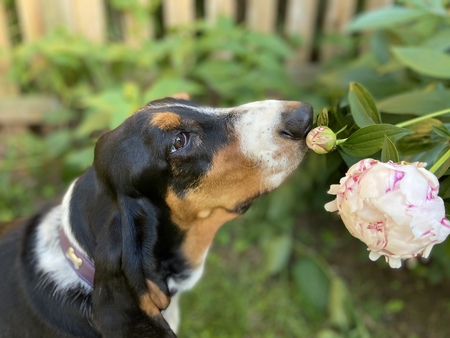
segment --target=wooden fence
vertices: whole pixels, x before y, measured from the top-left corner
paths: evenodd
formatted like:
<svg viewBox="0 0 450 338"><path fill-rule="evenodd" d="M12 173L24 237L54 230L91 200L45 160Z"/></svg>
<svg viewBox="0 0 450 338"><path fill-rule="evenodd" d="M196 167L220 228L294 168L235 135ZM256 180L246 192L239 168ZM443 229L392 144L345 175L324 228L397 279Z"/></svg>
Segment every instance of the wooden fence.
<svg viewBox="0 0 450 338"><path fill-rule="evenodd" d="M299 35L303 43L296 57L296 64L307 66L312 62L314 43L319 37L329 34L344 34L347 23L359 12L372 10L381 7L392 5L393 0L137 0L145 11L145 15L140 15L138 21L132 8L124 10L113 8L109 0L14 0L14 6L7 6L0 0L0 124L34 123L40 120L42 113L55 103L53 99L22 97L18 88L8 82L6 74L11 64L11 52L16 44L25 44L36 40L56 28L63 27L75 34L81 35L97 43L107 43L110 36L108 29L119 21L120 25L122 42L134 48L147 39L162 38L165 32L172 27L185 24L200 18L213 22L221 15L226 15L250 29L268 33L272 32L290 35ZM314 61L323 62L339 52L337 44L322 43ZM28 100L34 100L34 109L30 112Z"/></svg>

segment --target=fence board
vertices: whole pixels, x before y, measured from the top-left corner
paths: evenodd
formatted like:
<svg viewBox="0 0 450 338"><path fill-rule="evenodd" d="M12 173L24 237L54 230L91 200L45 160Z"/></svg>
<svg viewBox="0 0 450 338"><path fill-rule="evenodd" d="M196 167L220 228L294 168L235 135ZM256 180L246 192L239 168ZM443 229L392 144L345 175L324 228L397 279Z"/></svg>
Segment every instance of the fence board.
<svg viewBox="0 0 450 338"><path fill-rule="evenodd" d="M259 0L248 0L247 2L246 19L247 27L260 32L265 33L275 32L276 28L277 2L276 0L265 0L263 6L260 4L263 3Z"/></svg>
<svg viewBox="0 0 450 338"><path fill-rule="evenodd" d="M72 13L71 0L39 0L43 9L46 9L41 11L44 30L44 33L50 32L54 29L60 27L64 27L73 33L74 29L74 19Z"/></svg>
<svg viewBox="0 0 450 338"><path fill-rule="evenodd" d="M139 0L139 3L142 7L143 13L137 18L135 13L125 12L123 17L124 29L124 38L126 43L130 46L134 47L138 47L145 41L150 39L154 34L153 28L151 23L150 14L148 12L148 8L150 4L150 0Z"/></svg>
<svg viewBox="0 0 450 338"><path fill-rule="evenodd" d="M18 90L13 84L9 83L7 75L8 70L11 64L11 47L9 27L7 19L7 15L6 10L3 3L0 1L0 96L16 95Z"/></svg>
<svg viewBox="0 0 450 338"><path fill-rule="evenodd" d="M346 27L355 14L357 1L353 0L329 0L327 4L324 23L323 27L324 39L321 43L320 58L321 61L325 61L337 55L343 49L339 41L331 42L330 39L326 39L327 35L329 38L333 35L338 35L342 36L345 32Z"/></svg>
<svg viewBox="0 0 450 338"><path fill-rule="evenodd" d="M394 0L367 0L363 2L365 6L364 5L364 10L366 11L373 10L379 8L386 7L390 6L394 4Z"/></svg>
<svg viewBox="0 0 450 338"><path fill-rule="evenodd" d="M295 59L302 63L309 61L311 54L313 43L313 38L314 34L318 3L314 0L289 0L287 4L286 21L285 29L287 34L292 35L298 35L302 38L302 43L301 47L297 53Z"/></svg>
<svg viewBox="0 0 450 338"><path fill-rule="evenodd" d="M16 6L18 14L20 27L22 33L22 37L24 42L30 42L34 41L43 35L44 31L44 26L42 18L42 13L43 9L40 0L35 0L31 1L27 0L16 0Z"/></svg>
<svg viewBox="0 0 450 338"><path fill-rule="evenodd" d="M31 96L25 96L14 98L3 98L0 101L0 125L38 125L42 123L45 113L58 109L58 102L53 98L45 96Z"/></svg>
<svg viewBox="0 0 450 338"><path fill-rule="evenodd" d="M9 26L7 21L7 17L6 10L4 6L3 2L0 2L0 48L4 51L10 51L11 46L10 39Z"/></svg>
<svg viewBox="0 0 450 338"><path fill-rule="evenodd" d="M210 0L205 2L205 8L207 20L210 22L215 22L220 15L224 15L231 18L235 18L236 14L236 4L234 0Z"/></svg>
<svg viewBox="0 0 450 338"><path fill-rule="evenodd" d="M163 0L163 12L164 22L167 28L183 25L193 22L195 19L195 4L193 0Z"/></svg>
<svg viewBox="0 0 450 338"><path fill-rule="evenodd" d="M106 41L106 17L104 0L71 0L71 5L74 15L74 28L75 32L85 37L94 42L101 43Z"/></svg>

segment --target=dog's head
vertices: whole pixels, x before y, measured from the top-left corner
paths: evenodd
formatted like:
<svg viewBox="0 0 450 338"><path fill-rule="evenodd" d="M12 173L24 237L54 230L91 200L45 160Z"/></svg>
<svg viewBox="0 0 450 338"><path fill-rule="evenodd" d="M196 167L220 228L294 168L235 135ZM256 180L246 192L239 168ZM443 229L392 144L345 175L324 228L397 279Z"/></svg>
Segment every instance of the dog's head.
<svg viewBox="0 0 450 338"><path fill-rule="evenodd" d="M151 102L134 114L116 129L102 136L96 146L94 163L97 191L104 191L111 206L117 209L114 215L98 233L96 241L106 243L113 241L121 243L120 250L110 243L97 251L95 261L97 272L104 255L109 257L103 266L111 268L117 259L129 282L136 281L136 290L145 279L150 294L141 294L141 307L147 314L154 315L167 306L169 292L167 283L179 273L195 270L202 266L206 253L217 230L224 223L245 212L255 198L278 187L300 163L306 151L305 137L312 125L312 107L307 103L275 100L255 102L231 108L219 109L200 107L186 100L164 99ZM96 213L105 214L104 210Z"/></svg>
<svg viewBox="0 0 450 338"><path fill-rule="evenodd" d="M125 121L120 127L104 136L97 145L95 167L113 193L147 197L158 204L164 203L169 209L171 220L186 234L185 239L193 243L185 243L186 256L192 264L200 264L212 236L220 225L244 212L255 198L278 187L284 180L300 163L306 151L304 139L312 124L312 107L307 103L275 100L255 102L232 108L220 109L199 107L188 101L173 99L166 99L151 102Z"/></svg>

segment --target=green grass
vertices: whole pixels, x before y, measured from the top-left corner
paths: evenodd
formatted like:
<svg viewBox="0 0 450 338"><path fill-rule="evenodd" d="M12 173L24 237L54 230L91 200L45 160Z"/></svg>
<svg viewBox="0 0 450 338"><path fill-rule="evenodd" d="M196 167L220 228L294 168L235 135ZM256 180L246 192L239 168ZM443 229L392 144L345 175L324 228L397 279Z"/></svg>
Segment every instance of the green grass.
<svg viewBox="0 0 450 338"><path fill-rule="evenodd" d="M271 278L266 276L259 251L254 249L240 254L216 247L208 256L205 273L199 284L190 292L182 296L182 323L180 331L180 337L220 338L245 337L311 337L311 325L302 310L301 301L296 289L285 275Z"/></svg>

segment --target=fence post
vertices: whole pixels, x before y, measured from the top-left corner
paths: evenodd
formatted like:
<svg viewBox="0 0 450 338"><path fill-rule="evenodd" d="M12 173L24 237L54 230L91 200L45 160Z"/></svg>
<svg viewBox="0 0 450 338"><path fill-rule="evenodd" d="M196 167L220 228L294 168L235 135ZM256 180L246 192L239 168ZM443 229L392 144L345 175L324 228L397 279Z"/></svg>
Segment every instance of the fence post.
<svg viewBox="0 0 450 338"><path fill-rule="evenodd" d="M71 5L74 12L75 31L93 42L102 43L106 41L106 20L104 0L71 0Z"/></svg>
<svg viewBox="0 0 450 338"><path fill-rule="evenodd" d="M191 23L195 21L195 4L193 0L164 0L163 5L163 14L165 25L168 28Z"/></svg>
<svg viewBox="0 0 450 338"><path fill-rule="evenodd" d="M231 0L209 0L205 2L205 8L207 20L212 23L215 22L220 15L223 15L233 19L235 19L236 13L236 5L235 1Z"/></svg>
<svg viewBox="0 0 450 338"><path fill-rule="evenodd" d="M346 27L353 17L356 11L357 0L328 0L323 27L323 34L321 38L326 38L321 40L320 61L326 61L337 55L342 47L340 45L339 41L331 42L330 38L338 36L344 36Z"/></svg>
<svg viewBox="0 0 450 338"><path fill-rule="evenodd" d="M16 0L16 5L18 13L19 21L19 25L22 33L23 41L26 43L34 41L44 34L44 27L42 15L42 5L40 0L35 0L31 1L27 0Z"/></svg>
<svg viewBox="0 0 450 338"><path fill-rule="evenodd" d="M7 15L6 10L3 3L0 1L0 97L10 95L16 95L18 91L14 85L8 81L7 73L10 67L11 63L11 46L9 30L9 26L7 20Z"/></svg>
<svg viewBox="0 0 450 338"><path fill-rule="evenodd" d="M124 34L124 39L127 44L132 47L138 47L145 41L150 39L154 35L154 31L152 25L152 21L149 16L150 16L149 10L150 0L139 0L138 2L143 12L138 14L145 14L137 18L136 13L128 11L123 14Z"/></svg>
<svg viewBox="0 0 450 338"><path fill-rule="evenodd" d="M301 46L296 54L295 59L304 64L308 62L311 57L311 55L313 44L313 38L315 29L315 25L317 13L317 8L318 2L314 0L289 0L287 4L287 12L285 29L287 34L292 35L299 35L301 38Z"/></svg>
<svg viewBox="0 0 450 338"><path fill-rule="evenodd" d="M264 33L273 33L276 29L275 25L276 25L277 4L277 0L265 0L263 6L261 0L247 0L247 10L246 17L247 27L254 30Z"/></svg>

